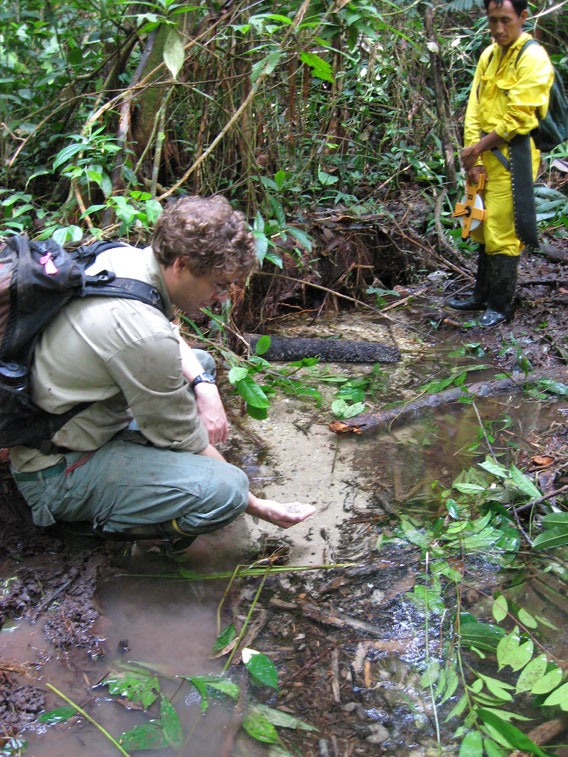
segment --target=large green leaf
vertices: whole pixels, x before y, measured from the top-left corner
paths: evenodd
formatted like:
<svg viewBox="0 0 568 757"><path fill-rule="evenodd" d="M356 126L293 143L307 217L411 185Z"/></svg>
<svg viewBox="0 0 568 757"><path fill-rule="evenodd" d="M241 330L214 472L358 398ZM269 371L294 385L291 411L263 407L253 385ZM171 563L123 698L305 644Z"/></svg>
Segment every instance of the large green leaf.
<svg viewBox="0 0 568 757"><path fill-rule="evenodd" d="M534 484L529 477L522 473L515 465L511 465L510 472L510 478L518 489L532 499L537 499L543 495Z"/></svg>
<svg viewBox="0 0 568 757"><path fill-rule="evenodd" d="M534 541L533 545L536 550L543 550L568 545L568 526L564 525L547 529L547 530L537 536Z"/></svg>
<svg viewBox="0 0 568 757"><path fill-rule="evenodd" d="M242 652L242 660L249 672L257 682L263 685L272 687L278 691L278 676L276 668L270 659L263 654L255 650L245 648Z"/></svg>
<svg viewBox="0 0 568 757"><path fill-rule="evenodd" d="M184 47L178 32L174 27L169 27L164 45L164 50L163 55L164 61L171 74L172 78L176 79L179 72L183 65L185 57Z"/></svg>
<svg viewBox="0 0 568 757"><path fill-rule="evenodd" d="M482 721L491 726L504 737L511 747L526 751L541 757L547 757L546 753L521 731L511 724L503 720L493 712L483 708L478 710L478 714Z"/></svg>
<svg viewBox="0 0 568 757"><path fill-rule="evenodd" d="M550 529L557 526L568 526L568 512L562 511L548 514L541 520L542 524L545 529Z"/></svg>
<svg viewBox="0 0 568 757"><path fill-rule="evenodd" d="M238 392L248 404L258 408L268 408L270 403L266 395L260 386L251 378L247 376L236 384Z"/></svg>

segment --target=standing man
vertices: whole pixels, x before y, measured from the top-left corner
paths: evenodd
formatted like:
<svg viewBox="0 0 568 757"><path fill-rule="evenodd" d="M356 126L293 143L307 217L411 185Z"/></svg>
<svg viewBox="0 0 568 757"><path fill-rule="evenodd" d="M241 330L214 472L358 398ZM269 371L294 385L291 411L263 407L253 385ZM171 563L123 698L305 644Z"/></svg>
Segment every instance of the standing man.
<svg viewBox="0 0 568 757"><path fill-rule="evenodd" d="M70 301L42 333L34 352L31 377L33 401L41 408L56 415L84 402L89 404L54 434L51 451L19 446L11 449L12 471L18 487L31 508L35 525L48 526L59 520L89 522L97 533L137 537L184 536L190 539L228 524L243 511L287 529L315 512L315 507L297 502L283 504L252 495L245 472L227 463L215 447L227 438L227 420L215 382L213 360L205 353L192 350L180 337L178 328L172 324L174 305L188 314L227 298L231 284L246 279L256 263L254 240L243 215L233 209L225 198L185 197L167 206L158 220L151 245L143 250L121 246L102 253L88 273L111 270L119 277L136 278L157 288L164 300L166 315L142 301L94 296Z"/></svg>
<svg viewBox="0 0 568 757"><path fill-rule="evenodd" d="M486 184L483 195L487 216L483 223L472 232L472 238L480 244L475 288L466 299L454 298L448 301L449 306L458 310L485 310L478 320L481 327L491 327L510 318L516 286L520 253L524 246L538 247L533 187L540 161L540 155L529 133L538 126L538 116L545 117L554 74L548 55L541 45L534 43L524 46L532 37L521 29L528 15L527 0L484 0L490 32L494 41L481 55L472 84L465 120L465 148L461 156L469 184L476 185L480 174L486 174Z"/></svg>

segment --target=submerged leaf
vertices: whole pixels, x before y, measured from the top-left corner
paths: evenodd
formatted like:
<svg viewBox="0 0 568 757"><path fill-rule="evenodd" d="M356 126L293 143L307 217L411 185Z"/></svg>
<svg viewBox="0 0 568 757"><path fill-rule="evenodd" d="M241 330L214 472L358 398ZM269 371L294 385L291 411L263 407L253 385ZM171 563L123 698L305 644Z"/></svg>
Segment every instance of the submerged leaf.
<svg viewBox="0 0 568 757"><path fill-rule="evenodd" d="M77 714L77 709L69 704L43 713L38 716L38 721L45 724L53 724L63 722L76 714Z"/></svg>
<svg viewBox="0 0 568 757"><path fill-rule="evenodd" d="M136 703L140 703L146 708L150 706L155 700L160 689L158 678L151 673L147 673L138 669L139 670L128 670L113 672L106 676L101 685L107 685L110 693L119 696L124 696Z"/></svg>
<svg viewBox="0 0 568 757"><path fill-rule="evenodd" d="M127 751L164 749L169 745L160 722L153 720L146 723L140 724L128 731L122 733L118 740L122 747Z"/></svg>
<svg viewBox="0 0 568 757"><path fill-rule="evenodd" d="M226 647L236 636L236 630L233 622L225 628L217 638L212 648L212 652L217 652Z"/></svg>
<svg viewBox="0 0 568 757"><path fill-rule="evenodd" d="M181 750L183 743L183 730L177 713L174 707L166 697L162 696L161 703L161 721L164 734L168 742L175 751Z"/></svg>

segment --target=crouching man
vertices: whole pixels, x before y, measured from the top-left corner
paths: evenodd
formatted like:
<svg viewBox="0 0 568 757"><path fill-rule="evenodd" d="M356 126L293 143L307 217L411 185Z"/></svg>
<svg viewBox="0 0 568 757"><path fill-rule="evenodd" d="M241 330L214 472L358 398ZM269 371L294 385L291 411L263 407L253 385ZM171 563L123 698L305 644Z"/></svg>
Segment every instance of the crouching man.
<svg viewBox="0 0 568 757"><path fill-rule="evenodd" d="M213 360L205 353L190 349L172 323L175 305L187 314L227 298L231 283L245 280L255 265L254 241L244 217L220 196L211 198L185 197L166 207L156 226L151 245L143 250L124 246L102 252L90 273L111 269L119 277L139 279L157 288L164 300L167 317L150 305L136 300L102 297L77 298L64 307L42 334L35 349L32 371L32 398L37 405L50 413L62 413L81 403L90 403L55 434L49 453L28 447L11 448L12 473L37 526L49 526L58 521L88 521L98 533L140 537L196 536L223 527L244 511L286 529L316 512L313 506L298 502L284 503L259 498L250 492L245 472L226 462L214 445L226 441L228 424L215 382Z"/></svg>

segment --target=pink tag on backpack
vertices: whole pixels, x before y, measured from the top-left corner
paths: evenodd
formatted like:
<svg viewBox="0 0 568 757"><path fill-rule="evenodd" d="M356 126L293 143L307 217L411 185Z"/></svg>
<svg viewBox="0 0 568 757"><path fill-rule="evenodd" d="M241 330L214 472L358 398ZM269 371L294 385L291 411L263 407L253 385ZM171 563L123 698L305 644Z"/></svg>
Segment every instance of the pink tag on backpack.
<svg viewBox="0 0 568 757"><path fill-rule="evenodd" d="M58 270L53 261L52 257L52 253L48 253L41 257L39 262L44 266L44 270L46 275L53 275L58 273Z"/></svg>

